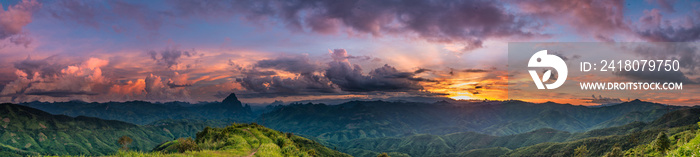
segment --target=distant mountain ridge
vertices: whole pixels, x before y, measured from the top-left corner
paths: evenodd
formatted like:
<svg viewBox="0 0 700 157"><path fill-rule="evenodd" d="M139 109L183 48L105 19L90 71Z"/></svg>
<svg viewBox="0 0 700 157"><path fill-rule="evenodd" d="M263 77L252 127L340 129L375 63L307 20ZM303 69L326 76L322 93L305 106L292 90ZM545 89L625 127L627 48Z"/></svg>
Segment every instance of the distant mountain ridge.
<svg viewBox="0 0 700 157"><path fill-rule="evenodd" d="M412 156L483 156L473 151L480 150L489 150L492 154L488 156L573 156L573 150L579 146L587 145L591 151L590 156L601 156L615 145L621 146L624 150L629 149L635 146L650 143L658 133L668 130L672 133L677 133L689 131L694 132L697 128L697 124L700 120L700 108L689 108L674 111L648 123L636 122L620 126L594 130L578 133L573 133L547 128L540 129L526 133L504 136L495 136L470 132L464 132L441 135L422 134L402 137L366 138L337 143L344 152L360 157L371 157L380 152L390 152Z"/></svg>
<svg viewBox="0 0 700 157"><path fill-rule="evenodd" d="M265 107L267 112L258 115L254 114L250 106L245 105L232 93L221 102L217 102L194 105L179 102L163 103L153 103L140 101L99 103L69 102L49 103L33 102L21 104L56 114L97 117L110 120L117 120L144 125L164 119L224 119L237 122L258 122L274 129L312 136L331 141L344 141L358 138L402 136L425 133L434 134L445 134L469 131L494 135L507 135L527 132L542 128L551 128L564 131L577 132L622 125L637 121L647 122L656 119L665 113L682 107L646 102L637 100L609 106L595 107L578 106L548 102L539 104L519 101L476 102L440 101L435 103L370 101L351 101L337 105L313 104L309 103L272 106Z"/></svg>
<svg viewBox="0 0 700 157"><path fill-rule="evenodd" d="M454 103L447 102L427 103L373 101L353 101L337 105L311 104L296 104L280 107L273 111L260 115L256 121L274 129L313 136L330 141L344 141L363 138L406 136L418 134L428 134L439 135L457 132L474 132L499 136L523 133L543 128L549 128L571 132L583 132L588 130L622 125L636 121L648 122L661 116L666 112L676 110L685 107L671 106L635 100L611 106L593 108L548 102L540 104L518 101ZM644 113L645 117L627 117L633 113Z"/></svg>
<svg viewBox="0 0 700 157"><path fill-rule="evenodd" d="M417 134L400 137L361 138L326 144L326 146L336 148L352 155L372 157L382 152L388 152L393 156L498 156L503 155L518 156L538 154L544 156L568 154L576 146L589 145L593 154L599 155L608 151L606 148L616 144L621 144L625 150L637 145L651 142L649 137L667 128L674 128L673 133L679 133L689 129L687 126L698 128L695 124L700 120L700 108L687 108L674 111L648 123L636 122L620 126L575 133L546 128L539 129L529 132L505 136L496 136L472 132L461 132L442 135ZM179 137L194 137L194 133L206 130L206 126L216 125L220 126L225 124L214 122L182 120L162 120L146 126L141 126L118 121L100 119L80 116L75 118L61 115L54 115L29 107L11 104L0 104L0 133L1 141L0 150L6 153L25 155L51 154L56 155L78 154L107 155L114 153L119 146L114 142L119 136L126 135L135 139L130 147L135 150L149 150L149 148L174 149L166 145L156 147L157 141L165 142ZM310 148L324 151L323 153L339 153L309 141L313 145L297 146L297 153L311 153ZM280 138L280 132L272 133L255 134L256 138ZM279 149L271 149L273 153L278 150L284 153L280 148L287 145L273 141L266 147ZM244 131L247 126L265 130L270 130L254 125L234 125L238 130L243 129L242 135L250 135ZM208 144L210 150L195 154L214 153L225 146L211 147L217 145ZM606 142L605 147L593 146L601 141ZM304 138L288 138L287 140L300 140L304 142ZM226 153L232 147L227 147L220 153ZM630 143L630 139L638 139L638 143ZM362 109L369 106L361 105L355 107ZM315 108L329 107L317 104ZM240 150L244 153L253 148ZM206 135L216 137L220 135Z"/></svg>
<svg viewBox="0 0 700 157"><path fill-rule="evenodd" d="M418 152L410 152L414 146L377 145L370 147L354 147L353 142L377 139L392 141L401 141L405 138L415 138L407 142L421 139L432 139L439 143L447 138L467 139L476 138L485 138L478 141L491 141L493 144L479 144L472 147L463 147L454 143L444 143L449 147L462 149L447 149L436 153L481 154L490 151L505 153L517 148L527 147L543 142L561 142L588 137L588 133L595 132L618 126L626 126L640 122L650 122L669 112L689 107L672 106L636 100L615 105L594 107L579 106L549 102L545 103L532 103L520 101L488 101L480 102L440 101L432 103L397 101L393 102L383 101L351 101L336 105L294 103L287 105L265 106L265 112L258 115L254 114L250 106L244 105L233 93L220 102L205 103L194 105L180 102L154 103L140 101L124 102L92 103L74 101L70 102L48 103L33 102L21 104L48 111L53 114L62 114L70 116L92 116L104 119L124 121L146 126L134 126L138 128L159 128L168 127L169 133L165 137L191 137L205 126L221 127L233 122L254 122L276 130L297 134L320 142L330 147L338 147L354 155L369 156L375 155L381 151L371 147L394 151L391 156L402 156L410 154L417 156L430 155L435 153L422 154ZM562 138L543 139L537 134L537 139L525 138L529 133L540 133L544 131L557 133ZM529 139L517 144L506 144L495 139L507 139L502 137ZM164 133L151 130L156 134ZM617 131L615 135L624 134Z"/></svg>
<svg viewBox="0 0 700 157"><path fill-rule="evenodd" d="M164 119L199 119L203 120L210 119L232 119L239 122L251 122L255 117L249 105L244 105L237 99L236 95L232 93L221 102L213 102L194 105L188 103L182 102L154 103L142 101L115 102L97 103L89 103L80 101L58 102L53 103L43 102L31 102L19 104L45 111L54 114L73 116L83 116L96 117L109 120L118 120L143 125Z"/></svg>
<svg viewBox="0 0 700 157"><path fill-rule="evenodd" d="M10 104L0 104L0 138L0 151L23 155L47 154L52 155L79 154L104 155L115 153L118 146L114 141L121 135L127 135L138 141L129 147L135 150L148 150L159 143L182 137L192 137L206 127L222 127L234 122L254 121L273 129L300 135L355 156L375 156L379 153L386 152L393 156L482 156L504 155L520 156L537 152L548 157L562 152L554 150L544 150L548 146L577 145L590 144L597 139L603 139L613 143L641 136L645 137L641 144L650 141L646 138L665 128L682 128L677 130L684 130L688 124L693 124L698 121L700 109L665 105L637 100L604 107L590 107L553 103L532 103L519 101L455 102L442 101L433 103L370 101L352 101L337 105L313 104L309 103L272 106L268 107L269 112L256 116L236 98L235 94L231 94L220 103L210 103L198 105L183 105L176 102L166 103L133 102L117 103L88 103L82 102ZM78 115L95 115L150 123L138 125L118 121L79 116L73 117L51 114L28 106L39 105L57 112ZM602 147L595 147L594 153L599 154L605 152ZM630 143L624 143L626 149L630 147ZM12 121L5 122L6 118Z"/></svg>

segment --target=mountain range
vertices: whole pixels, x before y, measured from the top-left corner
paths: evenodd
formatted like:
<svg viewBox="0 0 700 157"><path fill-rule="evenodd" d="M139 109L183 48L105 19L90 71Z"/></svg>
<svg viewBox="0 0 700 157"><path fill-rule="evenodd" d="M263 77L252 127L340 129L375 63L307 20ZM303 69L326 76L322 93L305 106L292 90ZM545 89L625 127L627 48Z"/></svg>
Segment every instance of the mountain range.
<svg viewBox="0 0 700 157"><path fill-rule="evenodd" d="M344 141L362 138L408 136L418 134L428 134L441 135L458 132L474 132L498 136L510 135L529 132L542 128L550 128L563 131L574 132L582 132L599 128L604 128L622 125L635 121L648 122L656 119L666 113L683 107L665 105L636 100L612 106L598 107L575 106L567 104L547 103L538 104L520 101L470 102L445 102L427 103L372 101L353 101L337 105L311 104L293 104L281 107L273 111L262 114L255 120L259 123L278 130L313 136L327 141Z"/></svg>
<svg viewBox="0 0 700 157"><path fill-rule="evenodd" d="M700 110L692 107L671 106L636 100L608 106L592 107L553 103L532 103L520 101L493 101L477 102L455 101L440 101L432 103L397 101L351 101L336 105L301 103L268 106L264 111L252 111L251 107L240 102L232 93L221 102L191 104L183 102L155 103L139 101L124 102L90 103L76 101L51 103L39 102L0 105L0 152L15 155L108 155L134 153L119 151L120 145L115 141L122 136L131 137L134 142L128 146L128 150L145 152L168 150L164 152L173 153L171 146L182 138L195 138L196 143L205 146L204 153L226 154L225 152L251 153L254 148L250 143L265 144L253 139L291 140L293 144L268 141L271 152L283 155L285 147L293 145L289 150L299 155L314 153L322 150L326 153L339 154L335 150L355 156L375 156L384 152L392 156L570 156L577 147L586 146L590 149L589 154L599 156L609 152L611 147L620 147L624 150L642 150L642 145L648 145L659 132L666 132L670 135L693 139ZM211 147L211 145L221 145L222 141L200 140L198 134L214 128L230 128L238 134L225 136L247 138L248 147ZM264 133L264 137L246 133L254 128ZM316 144L303 147L295 142ZM288 138L282 138L281 134L288 134Z"/></svg>
<svg viewBox="0 0 700 157"><path fill-rule="evenodd" d="M155 103L143 101L114 102L98 103L94 102L90 103L80 101L58 102L34 102L22 103L21 105L32 107L54 114L72 116L87 116L110 120L116 120L143 125L148 124L165 119L197 119L201 120L224 119L229 119L233 121L251 122L255 117L249 105L244 105L237 99L236 95L232 93L221 102L207 102L195 104L180 102Z"/></svg>

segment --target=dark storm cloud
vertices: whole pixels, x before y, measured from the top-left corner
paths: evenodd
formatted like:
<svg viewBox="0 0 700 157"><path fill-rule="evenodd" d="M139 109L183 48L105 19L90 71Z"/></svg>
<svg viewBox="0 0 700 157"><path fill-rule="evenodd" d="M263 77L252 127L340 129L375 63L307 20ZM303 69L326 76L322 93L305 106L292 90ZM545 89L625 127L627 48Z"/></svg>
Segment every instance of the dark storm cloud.
<svg viewBox="0 0 700 157"><path fill-rule="evenodd" d="M258 93L267 94L273 94L268 96L308 95L319 94L331 94L339 92L332 86L328 80L321 76L315 75L305 74L297 77L291 78L284 78L277 76L272 76L258 77L248 76L237 80L244 88L251 90Z"/></svg>
<svg viewBox="0 0 700 157"><path fill-rule="evenodd" d="M241 72L244 74L248 76L268 76L277 75L277 72L273 71L262 71L254 69L250 69L252 70L248 70Z"/></svg>
<svg viewBox="0 0 700 157"><path fill-rule="evenodd" d="M89 92L85 91L79 91L61 90L55 90L51 91L29 91L23 94L28 95L42 96L59 97L68 97L78 95L98 95L98 93Z"/></svg>
<svg viewBox="0 0 700 157"><path fill-rule="evenodd" d="M507 37L527 38L539 35L528 30L538 25L506 11L503 5L495 1L477 0L451 1L377 1L369 0L347 1L327 1L315 0L281 1L268 0L256 1L243 0L233 1L199 1L181 0L179 1L170 1L176 9L176 13L182 15L195 15L208 17L226 14L239 14L251 20L265 19L267 17L273 17L281 19L288 28L299 31L309 30L313 32L324 33L334 33L345 27L358 32L370 34L374 36L416 34L428 41L444 43L461 43L466 45L464 49L469 50L481 47L484 39Z"/></svg>
<svg viewBox="0 0 700 157"><path fill-rule="evenodd" d="M333 60L351 60L349 59L357 60L366 61L364 60L381 61L381 59L377 58L373 58L369 56L360 56L350 55L344 50L346 49L335 49L331 51L329 51Z"/></svg>
<svg viewBox="0 0 700 157"><path fill-rule="evenodd" d="M425 78L417 77L414 75L417 73L411 72L401 72L397 70L393 67L388 65L389 64L385 64L382 68L378 68L369 73L370 76L377 77L391 78L398 79L406 79L412 81L420 81L433 82L437 82L434 80Z"/></svg>
<svg viewBox="0 0 700 157"><path fill-rule="evenodd" d="M355 92L388 91L386 92L407 91L413 91L422 89L422 86L417 83L420 82L412 78L413 73L405 72L400 72L393 67L386 65L371 71L368 75L363 75L361 67L358 65L351 66L348 62L339 62L336 61L329 63L329 67L325 72L325 76L337 86L344 91Z"/></svg>
<svg viewBox="0 0 700 157"><path fill-rule="evenodd" d="M52 2L45 8L47 16L95 27L108 27L107 30L139 30L129 29L129 25L119 26L113 25L113 21L135 24L154 34L164 25L177 24L178 19L193 18L215 21L244 19L257 24L266 24L270 22L279 22L291 30L299 32L314 32L324 34L344 32L352 34L368 34L374 36L398 35L411 37L416 36L425 40L438 43L456 43L464 45L463 50L470 50L482 47L484 41L497 38L516 39L549 36L541 33L553 22L568 25L583 35L588 35L601 41L613 41L616 35L625 34L632 34L650 41L696 41L699 37L697 15L689 15L692 26L668 26L651 29L641 29L624 16L625 3L621 0L578 0L570 1L548 0L531 0L515 1L514 6L507 6L499 1L475 0L433 0L384 1L364 0L338 1L306 0L285 1L277 0L248 0L214 1L180 0L166 1L168 5L156 6L145 3L118 1L89 1L67 0ZM650 3L670 12L674 11L673 0L657 0ZM25 43L30 40L20 40L16 43Z"/></svg>
<svg viewBox="0 0 700 157"><path fill-rule="evenodd" d="M494 70L482 69L466 69L461 71L464 71L462 72L475 73L479 73L490 72Z"/></svg>
<svg viewBox="0 0 700 157"><path fill-rule="evenodd" d="M244 68L230 61L229 64L233 67L234 71L240 73L244 76L235 80L245 88L258 94L248 95L245 97L267 97L284 96L299 95L330 94L340 92L324 77L313 73L323 69L320 65L312 62L305 56L294 56L292 57L281 57L272 59L258 60L252 67ZM272 70L280 70L289 72L298 75L290 78L283 78L277 75L278 73Z"/></svg>
<svg viewBox="0 0 700 157"><path fill-rule="evenodd" d="M346 49L334 49L331 54L333 61L328 63L328 67L325 71L324 75L334 84L344 91L355 92L364 92L381 91L385 92L408 91L415 91L423 89L421 85L417 84L421 81L432 81L432 80L414 77L415 73L409 72L401 72L394 68L388 65L373 70L367 75L362 74L362 68L358 65L351 65L348 59L348 55Z"/></svg>
<svg viewBox="0 0 700 157"><path fill-rule="evenodd" d="M190 84L179 84L171 83L167 83L167 85L171 88L184 87L188 87L193 85Z"/></svg>
<svg viewBox="0 0 700 157"><path fill-rule="evenodd" d="M464 51L482 47L483 41L494 38L524 38L544 36L542 28L549 25L553 22L568 25L583 35L588 35L601 41L614 41L616 35L632 34L650 41L695 41L700 38L698 11L684 19L692 26L664 26L651 29L641 29L624 16L625 2L621 0L577 0L571 1L549 0L531 0L515 1L516 9L507 9L503 4L496 1L470 0L452 1L443 0L429 1L414 0L404 1L373 1L369 0L339 1L306 0L290 1L262 0L208 1L178 0L180 1L171 1L174 8L170 14L184 16L219 17L226 15L239 15L256 22L271 18L280 19L285 26L295 31L308 31L326 34L340 32L344 28L349 28L357 32L369 34L374 36L415 34L428 41L443 43L460 43L465 45ZM674 12L673 4L675 0L655 0L650 3L668 12Z"/></svg>
<svg viewBox="0 0 700 157"><path fill-rule="evenodd" d="M40 76L34 76L37 74L41 75L45 77L51 76L55 76L60 74L62 69L66 66L61 64L56 61L56 56L52 56L44 59L34 60L29 57L22 61L14 63L14 67L19 70L27 74L27 79L33 79Z"/></svg>
<svg viewBox="0 0 700 157"><path fill-rule="evenodd" d="M423 88L418 82L435 82L435 80L428 79L415 76L417 72L408 72L400 71L393 67L388 65L375 69L364 75L362 69L359 65L351 65L349 59L354 59L343 49L335 49L330 53L332 60L328 64L324 65L313 62L304 56L290 57L282 57L271 59L260 60L251 67L245 68L241 67L234 63L230 62L230 64L235 70L244 76L235 80L242 85L245 89L261 94L262 97L269 96L276 96L322 94L322 95L333 94L340 94L344 92L417 92ZM286 78L278 76L276 72L265 69L280 70L285 71L298 75L294 77ZM418 71L428 71L426 69Z"/></svg>
<svg viewBox="0 0 700 157"><path fill-rule="evenodd" d="M431 71L433 70L422 68L419 69L413 72L416 74L419 74L425 72Z"/></svg>
<svg viewBox="0 0 700 157"><path fill-rule="evenodd" d="M294 57L284 57L273 59L259 60L255 65L256 67L277 69L286 71L296 73L308 74L320 70L320 66L317 64L311 62L308 57L304 56L298 56Z"/></svg>

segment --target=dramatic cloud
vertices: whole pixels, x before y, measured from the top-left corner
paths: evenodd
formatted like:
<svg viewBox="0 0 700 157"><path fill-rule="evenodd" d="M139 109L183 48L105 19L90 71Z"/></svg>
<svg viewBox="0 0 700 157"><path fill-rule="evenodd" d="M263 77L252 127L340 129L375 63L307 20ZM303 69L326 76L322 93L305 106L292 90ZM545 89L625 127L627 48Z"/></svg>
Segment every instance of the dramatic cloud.
<svg viewBox="0 0 700 157"><path fill-rule="evenodd" d="M343 49L336 49L332 51L333 62L328 63L329 68L325 70L325 77L343 90L343 91L356 92L385 91L415 91L423 89L421 85L418 84L419 81L425 81L420 78L416 78L412 72L400 72L393 67L386 65L380 68L373 70L367 75L362 74L362 68L358 65L351 65L347 58L347 52Z"/></svg>
<svg viewBox="0 0 700 157"><path fill-rule="evenodd" d="M9 38L11 42L18 45L22 45L26 47L32 40L25 35L27 34L22 34L23 30L22 28L31 22L33 13L42 5L34 0L23 0L17 4L13 6L7 6L8 10L0 9L0 40L7 39ZM0 8L2 8L1 4Z"/></svg>
<svg viewBox="0 0 700 157"><path fill-rule="evenodd" d="M185 100L189 99L189 94L186 90L177 87L184 87L190 85L186 74L180 74L176 72L171 76L166 78L151 74L145 77L145 79L132 80L121 83L114 78L104 77L102 69L109 65L109 61L97 58L90 58L77 64L71 64L54 56L48 58L35 60L28 58L15 64L17 79L5 86L0 93L0 100L7 102L48 101L66 101L75 99L87 101L100 101L117 99L124 100L141 100L158 101L165 100L169 101L174 100Z"/></svg>
<svg viewBox="0 0 700 157"><path fill-rule="evenodd" d="M416 35L429 41L441 43L460 43L466 45L463 49L468 50L482 47L483 41L493 38L528 38L541 35L532 31L537 27L537 23L532 23L525 19L507 11L507 9L498 2L479 0L455 1L373 1L369 0L351 1L251 1L244 0L234 1L201 1L182 0L172 1L174 8L173 13L178 15L189 16L219 17L223 15L241 15L252 21L270 18L280 18L289 29L300 31L308 30L324 34L331 34L347 28L359 33L368 34L375 36L394 35L400 35L405 36Z"/></svg>
<svg viewBox="0 0 700 157"><path fill-rule="evenodd" d="M256 62L253 67L245 68L239 66L233 63L229 63L244 76L236 80L246 89L257 93L262 96L310 95L341 94L349 92L361 93L366 92L412 92L416 93L423 89L419 82L434 82L434 80L419 77L415 76L417 72L402 72L391 66L385 65L379 68L373 70L366 74L362 73L362 68L358 65L351 65L350 60L357 58L347 54L346 50L342 49L336 49L329 52L332 60L326 64L317 64L305 56L285 57L281 57L273 59L266 59ZM285 76L282 73L291 73L292 76ZM275 70L281 71L281 73L275 72Z"/></svg>
<svg viewBox="0 0 700 157"><path fill-rule="evenodd" d="M424 73L425 72L431 71L433 70L422 68L419 69L413 72L416 74Z"/></svg>
<svg viewBox="0 0 700 157"><path fill-rule="evenodd" d="M154 34L164 25L177 23L177 19L190 18L208 19L214 21L237 19L242 16L249 21L259 24L279 21L292 31L313 32L324 34L343 32L351 34L367 34L379 37L389 35L397 35L403 37L416 37L436 43L462 44L465 51L481 48L485 40L502 38L509 39L523 39L548 36L543 28L551 26L552 22L574 28L579 34L593 37L601 41L613 41L616 35L634 34L652 41L697 41L698 25L697 15L689 15L690 26L668 26L651 29L636 29L631 19L625 19L625 4L624 0L579 0L569 1L547 0L533 0L515 1L515 9L507 9L512 6L492 1L478 0L450 1L373 1L369 0L349 1L319 1L315 0L301 1L260 0L208 1L183 0L169 1L170 5L157 7L143 3L116 1L81 1L70 0L54 2L45 11L54 18L74 21L81 24L96 27L106 26L121 33L127 25L116 25L99 19L109 19L135 25ZM655 0L649 2L669 12L676 12L673 6L674 0ZM652 9L644 18L654 13Z"/></svg>
<svg viewBox="0 0 700 157"><path fill-rule="evenodd" d="M493 71L493 69L489 70L485 69L466 69L461 71L465 72L476 73L489 72Z"/></svg>
<svg viewBox="0 0 700 157"><path fill-rule="evenodd" d="M279 76L267 76L261 77L247 76L238 80L244 88L257 92L260 96L267 97L298 95L332 94L338 92L326 79L317 75L312 75L307 74L301 75L291 78L283 78ZM271 95L264 95L266 94L273 94Z"/></svg>
<svg viewBox="0 0 700 157"><path fill-rule="evenodd" d="M305 56L294 56L290 57L281 57L273 59L266 59L257 61L251 68L243 68L231 62L230 65L235 66L237 71L245 76L236 80L246 89L258 93L257 97L270 97L281 96L319 94L337 94L339 91L331 84L329 80L322 76L315 74L322 69L321 65L313 62ZM294 75L284 77L272 70L280 70Z"/></svg>
<svg viewBox="0 0 700 157"><path fill-rule="evenodd" d="M294 73L309 74L319 70L319 65L313 63L305 56L297 56L295 57L285 57L274 59L263 60L256 62L255 66L262 68L269 68L282 70Z"/></svg>
<svg viewBox="0 0 700 157"><path fill-rule="evenodd" d="M61 73L61 69L66 66L56 61L56 56L52 56L45 59L35 60L34 61L29 55L25 60L15 63L14 66L16 69L24 73L28 79L34 79L35 75L51 76L55 76ZM40 77L42 76L35 76Z"/></svg>
<svg viewBox="0 0 700 157"><path fill-rule="evenodd" d="M0 75L0 102L85 100L90 101L118 101L135 100L158 101L206 101L235 92L243 98L264 101L275 99L315 99L334 97L402 97L435 95L466 98L507 98L507 79L502 62L507 50L506 42L553 41L631 41L694 42L700 38L700 13L693 4L681 6L677 0L650 0L635 2L616 0L576 0L570 1L548 0L499 1L479 0L426 0L392 1L360 0L338 1L308 0L241 0L219 1L178 0L164 1L89 1L73 0L47 1L21 0L2 4L5 9L0 11ZM658 59L678 59L681 65L681 72L659 73L657 78L636 73L614 73L620 77L700 82L697 75L700 70L697 44L648 48L642 47L630 51L642 57ZM566 61L575 60L581 56L566 56L553 52ZM333 47L344 47L354 51L354 56L342 49L322 51ZM172 43L181 43L187 49L180 49ZM166 44L166 49L153 49Z"/></svg>
<svg viewBox="0 0 700 157"><path fill-rule="evenodd" d="M29 58L14 65L18 69L16 72L18 79L5 86L0 95L7 97L12 97L12 101L19 99L18 101L42 100L26 96L39 96L62 97L66 97L74 95L93 95L104 92L108 87L108 81L102 75L101 67L106 66L108 61L95 58L91 58L79 65L59 66L50 59L34 60Z"/></svg>

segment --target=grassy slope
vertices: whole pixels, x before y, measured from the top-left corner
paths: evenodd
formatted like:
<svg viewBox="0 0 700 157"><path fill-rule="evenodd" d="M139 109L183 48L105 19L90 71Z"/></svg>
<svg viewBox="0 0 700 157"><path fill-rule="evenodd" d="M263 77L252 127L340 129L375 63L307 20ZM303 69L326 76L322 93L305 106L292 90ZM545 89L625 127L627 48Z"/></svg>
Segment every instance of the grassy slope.
<svg viewBox="0 0 700 157"><path fill-rule="evenodd" d="M149 153L133 152L120 152L115 156L213 156L249 156L274 157L293 156L306 157L314 155L317 156L328 156L341 157L349 155L327 148L320 144L308 139L288 133L284 133L277 131L255 124L234 124L224 128L206 128L201 132L197 133L196 142L201 151L188 151L177 154L177 149L178 141L172 141L164 143L154 148L154 152Z"/></svg>

